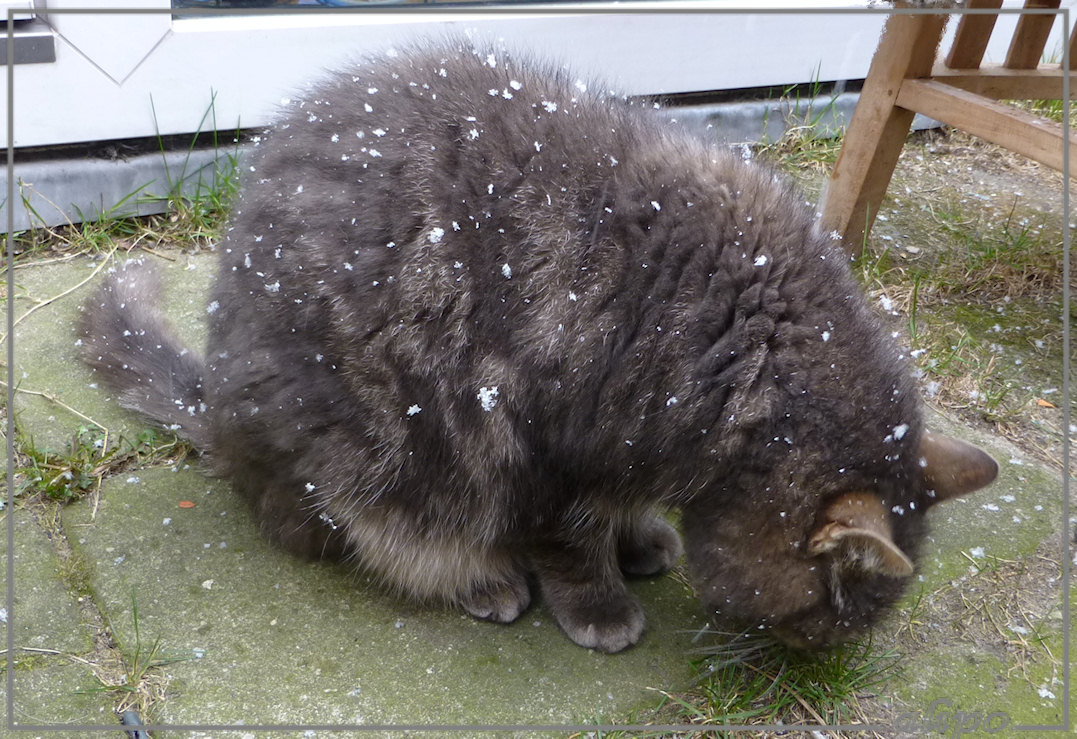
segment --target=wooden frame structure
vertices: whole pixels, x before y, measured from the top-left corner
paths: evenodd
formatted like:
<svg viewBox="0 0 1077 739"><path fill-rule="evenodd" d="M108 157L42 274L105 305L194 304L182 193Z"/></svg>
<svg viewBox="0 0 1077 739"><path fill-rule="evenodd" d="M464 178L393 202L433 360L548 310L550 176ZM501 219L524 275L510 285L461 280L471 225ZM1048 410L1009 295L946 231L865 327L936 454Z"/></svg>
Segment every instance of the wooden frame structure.
<svg viewBox="0 0 1077 739"><path fill-rule="evenodd" d="M859 252L872 226L916 113L921 113L1061 171L1063 167L1063 126L1001 102L1005 99L1063 99L1064 71L1059 64L1042 64L1040 60L1061 0L1025 0L1024 9L1042 12L1021 13L1004 64L983 64L983 57L998 13L962 14L951 49L943 61L936 61L948 14L893 14L887 21L837 161L825 185L819 206L823 228L840 235L848 252ZM965 7L998 11L1003 0L968 0ZM1077 26L1069 37L1069 66L1077 69ZM1070 144L1077 144L1077 136L1070 132Z"/></svg>

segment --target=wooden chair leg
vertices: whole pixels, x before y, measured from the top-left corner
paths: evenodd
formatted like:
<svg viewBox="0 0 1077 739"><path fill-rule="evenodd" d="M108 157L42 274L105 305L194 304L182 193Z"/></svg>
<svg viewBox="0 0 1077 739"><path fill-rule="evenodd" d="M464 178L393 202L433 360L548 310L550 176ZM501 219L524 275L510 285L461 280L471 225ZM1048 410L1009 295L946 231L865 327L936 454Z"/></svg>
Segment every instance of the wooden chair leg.
<svg viewBox="0 0 1077 739"><path fill-rule="evenodd" d="M886 190L915 114L895 105L896 98L904 78L927 76L931 71L947 19L946 15L893 15L888 20L868 73L858 104L846 133L841 152L825 185L820 201L821 226L841 236L848 251L858 253L862 248L863 237L870 229Z"/></svg>

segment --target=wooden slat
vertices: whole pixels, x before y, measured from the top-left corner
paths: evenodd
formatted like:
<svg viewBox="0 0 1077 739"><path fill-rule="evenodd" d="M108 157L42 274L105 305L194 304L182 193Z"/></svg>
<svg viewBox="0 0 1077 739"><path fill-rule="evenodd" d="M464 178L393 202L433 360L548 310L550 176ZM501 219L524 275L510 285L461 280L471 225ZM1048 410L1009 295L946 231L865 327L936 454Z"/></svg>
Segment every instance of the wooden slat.
<svg viewBox="0 0 1077 739"><path fill-rule="evenodd" d="M1041 15L1021 14L1009 48L1004 66L1013 69L1035 69L1041 61L1046 42L1055 19L1055 15ZM1044 8L1055 9L1059 7L1061 0L1026 0L1024 8Z"/></svg>
<svg viewBox="0 0 1077 739"><path fill-rule="evenodd" d="M1050 121L984 97L931 80L906 80L897 97L897 104L906 110L919 112L1058 170L1063 170L1062 127ZM1077 145L1077 135L1070 133L1071 146Z"/></svg>
<svg viewBox="0 0 1077 739"><path fill-rule="evenodd" d="M968 91L996 99L1029 100L1062 99L1062 80L1064 72L1056 66L1049 67L1043 66L1034 70L1011 70L998 65L983 65L979 70L952 70L938 64L930 76L940 81ZM1071 98L1077 98L1077 85L1071 85Z"/></svg>
<svg viewBox="0 0 1077 739"><path fill-rule="evenodd" d="M841 152L827 181L820 199L821 225L827 230L841 234L847 251L861 251L863 235L870 230L915 115L910 111L895 106L896 97L905 77L921 77L930 73L947 19L945 15L893 15L888 20L872 61L859 101L846 133Z"/></svg>
<svg viewBox="0 0 1077 739"><path fill-rule="evenodd" d="M961 16L952 47L946 59L946 66L958 69L974 69L980 66L998 16L994 14L978 15L966 14ZM982 8L999 9L1003 0L968 0L966 8Z"/></svg>

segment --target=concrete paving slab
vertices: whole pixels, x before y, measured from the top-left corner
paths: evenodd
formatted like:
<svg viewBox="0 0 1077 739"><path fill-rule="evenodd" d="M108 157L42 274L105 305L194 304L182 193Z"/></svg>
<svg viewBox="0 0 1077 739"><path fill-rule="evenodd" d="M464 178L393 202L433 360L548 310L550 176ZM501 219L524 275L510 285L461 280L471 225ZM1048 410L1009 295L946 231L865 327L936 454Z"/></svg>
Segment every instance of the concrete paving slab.
<svg viewBox="0 0 1077 739"><path fill-rule="evenodd" d="M15 595L12 612L8 613L5 607L0 613L0 639L6 640L7 629L13 626L15 647L51 650L67 653L79 654L89 651L91 644L88 634L76 628L80 621L78 606L62 581L60 564L44 530L35 523L27 511L15 510L6 513L14 518L14 547L11 551L15 568ZM6 521L1 517L4 527L0 541L0 558L8 554Z"/></svg>
<svg viewBox="0 0 1077 739"><path fill-rule="evenodd" d="M13 722L16 727L47 726L49 730L40 734L20 731L16 736L27 738L34 736L54 737L61 736L65 739L80 739L104 735L87 731L79 731L77 727L117 724L110 695L94 690L97 686L89 669L66 658L22 655L16 658L13 697ZM6 677L0 688L0 699L6 704ZM0 736L9 736L1 728Z"/></svg>
<svg viewBox="0 0 1077 739"><path fill-rule="evenodd" d="M634 584L651 618L643 644L621 656L590 653L567 642L542 607L532 609L510 627L481 623L452 610L412 605L385 593L346 567L301 561L270 546L261 538L241 501L223 483L207 478L197 469L156 468L111 480L104 488L96 523L89 523L89 504L71 505L64 513L65 530L82 532L71 543L96 564L91 577L100 607L108 614L121 648L133 649L132 593L137 596L143 640L159 638L168 655L187 658L166 668L170 697L154 720L171 723L323 724L494 723L502 724L573 723L611 715L622 717L658 696L647 688L687 684L689 629L700 626L698 607L682 583L667 577ZM193 508L179 508L181 499L197 503Z"/></svg>
<svg viewBox="0 0 1077 739"><path fill-rule="evenodd" d="M13 547L10 551L15 567L15 595L11 612L4 606L0 612L0 639L6 644L8 628L14 628L14 721L23 724L65 724L112 723L111 698L93 691L97 684L89 667L78 660L92 649L89 634L83 625L75 598L63 583L60 564L44 529L38 526L26 510L13 510L4 515L4 534L0 539L0 556L5 557L9 554L6 515L14 518ZM0 664L0 704L6 705L6 657Z"/></svg>
<svg viewBox="0 0 1077 739"><path fill-rule="evenodd" d="M887 687L916 718L941 720L958 712L982 718L1001 711L1007 725L1058 725L1062 720L1063 674L1062 621L1061 559L1063 530L1062 515L1062 478L1004 440L961 426L935 413L931 426L939 432L961 436L988 449L1000 464L999 478L989 488L939 507L929 514L933 529L925 545L918 582L911 587L899 610L881 630L899 635L892 644L904 655L902 676ZM995 729L1004 720L996 717Z"/></svg>

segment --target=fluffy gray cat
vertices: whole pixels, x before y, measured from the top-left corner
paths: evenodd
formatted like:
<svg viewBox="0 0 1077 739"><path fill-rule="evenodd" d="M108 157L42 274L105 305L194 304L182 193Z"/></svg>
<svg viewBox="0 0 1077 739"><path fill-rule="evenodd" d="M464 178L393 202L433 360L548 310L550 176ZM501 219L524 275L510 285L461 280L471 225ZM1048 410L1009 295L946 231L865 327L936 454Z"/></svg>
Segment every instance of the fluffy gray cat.
<svg viewBox="0 0 1077 739"><path fill-rule="evenodd" d="M998 469L988 455L964 443L927 434L905 360L870 312L836 243L819 231L805 198L773 174L683 130L645 105L609 95L543 64L457 43L370 59L326 78L288 108L261 142L220 254L204 358L181 346L156 308L153 271L132 263L114 272L83 314L85 358L128 406L170 426L191 440L251 503L265 533L294 553L350 559L408 597L453 602L478 618L510 623L528 607L534 585L570 640L611 653L638 642L645 619L624 578L665 572L682 554L681 539L659 510L680 508L691 570L706 611L717 623L766 628L792 645L826 645L862 631L894 602L912 571L930 506L990 483Z"/></svg>

